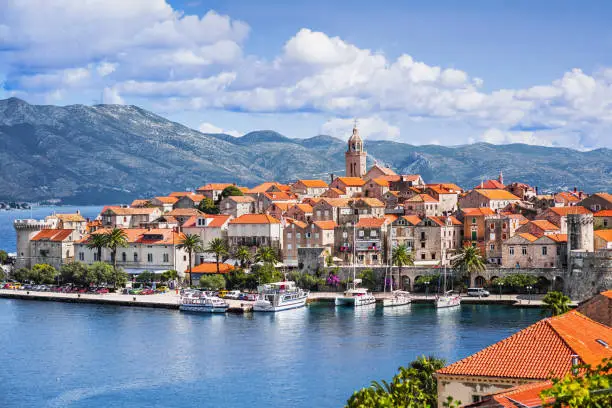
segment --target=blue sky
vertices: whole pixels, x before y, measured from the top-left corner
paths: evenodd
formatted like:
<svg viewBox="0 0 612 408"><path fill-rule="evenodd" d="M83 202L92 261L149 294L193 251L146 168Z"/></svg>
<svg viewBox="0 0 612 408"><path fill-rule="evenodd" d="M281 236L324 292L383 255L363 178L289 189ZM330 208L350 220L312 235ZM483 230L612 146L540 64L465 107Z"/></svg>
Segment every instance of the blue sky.
<svg viewBox="0 0 612 408"><path fill-rule="evenodd" d="M0 97L18 96L32 103L70 104L103 102L135 104L200 130L238 135L257 129L273 129L292 137L307 137L322 133L348 138L353 118L359 117L361 132L367 139L390 139L409 143L454 145L482 141L499 144L516 142L587 149L612 146L612 27L612 3L604 1L359 1L139 0L59 1L32 0L0 2Z"/></svg>

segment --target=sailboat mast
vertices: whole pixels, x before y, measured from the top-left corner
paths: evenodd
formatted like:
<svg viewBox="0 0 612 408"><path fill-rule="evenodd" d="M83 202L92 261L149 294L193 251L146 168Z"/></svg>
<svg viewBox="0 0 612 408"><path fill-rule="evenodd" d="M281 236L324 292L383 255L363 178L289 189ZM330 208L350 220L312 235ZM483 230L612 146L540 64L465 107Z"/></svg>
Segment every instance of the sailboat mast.
<svg viewBox="0 0 612 408"><path fill-rule="evenodd" d="M356 277L356 262L355 264L356 258L356 224L357 223L353 222L353 289L356 289L356 285L355 281Z"/></svg>

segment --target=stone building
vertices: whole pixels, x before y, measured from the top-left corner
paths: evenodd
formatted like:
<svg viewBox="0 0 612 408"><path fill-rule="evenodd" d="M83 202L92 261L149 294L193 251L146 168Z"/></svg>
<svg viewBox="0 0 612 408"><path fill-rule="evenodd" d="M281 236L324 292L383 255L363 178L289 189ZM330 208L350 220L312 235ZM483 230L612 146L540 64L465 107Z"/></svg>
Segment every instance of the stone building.
<svg viewBox="0 0 612 408"><path fill-rule="evenodd" d="M382 178L374 178L367 181L364 187L364 197L370 197L380 199L382 200L384 196L389 190L389 183L386 179Z"/></svg>
<svg viewBox="0 0 612 408"><path fill-rule="evenodd" d="M511 204L520 202L520 198L505 190L501 189L481 189L480 188L472 190L459 199L459 204L460 208L476 208L487 207L496 210L500 210Z"/></svg>
<svg viewBox="0 0 612 408"><path fill-rule="evenodd" d="M493 215L485 215L484 221L486 232L484 235L484 246L485 250L484 255L487 262L494 264L501 265L503 256L503 245L506 240L514 235L520 226L520 221L524 218L517 214L495 214Z"/></svg>
<svg viewBox="0 0 612 408"><path fill-rule="evenodd" d="M404 211L406 215L416 215L420 217L429 216L435 216L442 215L440 208L440 204L438 200L427 194L416 194L410 198L409 198L404 201Z"/></svg>
<svg viewBox="0 0 612 408"><path fill-rule="evenodd" d="M344 260L345 265L355 263L361 265L383 265L386 261L388 256L387 236L389 222L387 218L362 218L355 224L350 223L340 224L335 228L335 236L334 255Z"/></svg>
<svg viewBox="0 0 612 408"><path fill-rule="evenodd" d="M361 196L363 192L363 188L365 184L364 180L358 177L338 177L330 184L330 189L334 188L339 190L345 193L349 197L354 197Z"/></svg>
<svg viewBox="0 0 612 408"><path fill-rule="evenodd" d="M435 199L439 202L438 210L440 214L447 215L453 213L457 210L458 204L459 191L452 188L447 188L442 184L428 184L426 190L425 188L425 193L429 195Z"/></svg>
<svg viewBox="0 0 612 408"><path fill-rule="evenodd" d="M392 248L402 245L405 245L410 252L415 251L415 227L422 221L417 215L407 215L405 216L399 216L396 220L392 221L391 228L391 236L390 240Z"/></svg>
<svg viewBox="0 0 612 408"><path fill-rule="evenodd" d="M612 210L600 210L594 214L594 229L608 229L612 228Z"/></svg>
<svg viewBox="0 0 612 408"><path fill-rule="evenodd" d="M580 206L564 206L562 207L552 207L546 210L539 214L536 218L542 220L547 220L556 226L560 228L561 233L567 233L567 220L568 214L591 214L591 211L584 207Z"/></svg>
<svg viewBox="0 0 612 408"><path fill-rule="evenodd" d="M341 216L344 216L352 214L351 208L349 204L349 199L343 198L332 199L326 198L316 203L313 207L313 221L320 221L331 220L338 223Z"/></svg>
<svg viewBox="0 0 612 408"><path fill-rule="evenodd" d="M518 233L528 233L534 235L538 237L545 235L554 234L559 234L563 232L560 226L556 225L545 219L529 221L520 226L516 231Z"/></svg>
<svg viewBox="0 0 612 408"><path fill-rule="evenodd" d="M117 206L106 206L100 214L102 226L106 228L143 228L154 221L162 215L162 211L160 207L129 208Z"/></svg>
<svg viewBox="0 0 612 408"><path fill-rule="evenodd" d="M460 214L463 220L464 226L464 231L463 235L464 241L464 245L470 245L478 247L482 256L486 254L486 247L485 249L487 232L485 216L495 216L497 213L488 207L482 207L480 208L462 208ZM505 236L508 238L509 234Z"/></svg>
<svg viewBox="0 0 612 408"><path fill-rule="evenodd" d="M375 163L367 172L363 177L364 180L369 181L378 178L389 181L385 178L390 176L391 180L399 180L399 176L390 168L382 166L377 163Z"/></svg>
<svg viewBox="0 0 612 408"><path fill-rule="evenodd" d="M228 239L230 248L236 248L240 246L244 246L249 247L254 253L257 248L266 246L274 248L281 254L281 250L283 246L283 228L279 220L267 214L245 214L241 216L233 219L229 222L228 229Z"/></svg>
<svg viewBox="0 0 612 408"><path fill-rule="evenodd" d="M502 244L503 250L502 263L502 267L507 268L560 268L567 267L567 236L563 234L551 234L538 237L528 233L518 233Z"/></svg>
<svg viewBox="0 0 612 408"><path fill-rule="evenodd" d="M227 234L229 222L232 218L231 215L221 214L216 215L206 214L199 214L191 217L182 225L182 232L186 234L194 234L199 235L205 248L214 239L219 238L227 241ZM198 254L197 256L200 260L199 264L205 261L203 260L211 256L209 254Z"/></svg>
<svg viewBox="0 0 612 408"><path fill-rule="evenodd" d="M580 203L580 205L591 210L591 211L596 212L603 210L612 210L612 194L605 192L600 192L594 194L587 198L583 199Z"/></svg>
<svg viewBox="0 0 612 408"><path fill-rule="evenodd" d="M248 196L228 196L221 200L219 204L219 209L222 214L227 214L237 218L245 214L250 214L255 212L255 198Z"/></svg>
<svg viewBox="0 0 612 408"><path fill-rule="evenodd" d="M579 213L576 214L572 213L566 215L567 228L566 226L567 233L567 243L568 257L571 251L580 251L593 252L594 248L594 241L593 216L590 212L585 214Z"/></svg>
<svg viewBox="0 0 612 408"><path fill-rule="evenodd" d="M292 185L292 192L296 194L301 197L317 197L324 193L328 189L328 185L325 181L321 180L311 180L301 179Z"/></svg>
<svg viewBox="0 0 612 408"><path fill-rule="evenodd" d="M424 187L425 183L423 179L420 175L416 174L406 174L399 176L399 180L390 181L390 190L398 191L400 195L404 196L408 196L409 191L413 191L411 189L415 187Z"/></svg>
<svg viewBox="0 0 612 408"><path fill-rule="evenodd" d="M286 266L298 266L298 253L300 248L322 248L326 250L328 254L332 254L334 245L334 230L337 225L332 221L317 221L309 223L304 222L287 218L287 223L283 231L284 236L283 241L283 261Z"/></svg>
<svg viewBox="0 0 612 408"><path fill-rule="evenodd" d="M288 209L286 213L286 217L298 220L298 221L307 222L311 221L313 214L313 208L310 204L303 203L299 204L294 204Z"/></svg>
<svg viewBox="0 0 612 408"><path fill-rule="evenodd" d="M612 229L608 229L606 230L600 230L594 231L594 250L607 249L612 249Z"/></svg>
<svg viewBox="0 0 612 408"><path fill-rule="evenodd" d="M80 240L83 236L83 232L73 229L44 229L31 238L29 256L25 264L26 267L31 267L37 264L48 264L58 269L65 263L69 263L74 261L74 242Z"/></svg>
<svg viewBox="0 0 612 408"><path fill-rule="evenodd" d="M414 227L415 253L415 265L429 265L433 266L440 265L444 266L449 264L449 260L453 252L462 247L462 234L463 224L453 216L446 217L442 216L426 216Z"/></svg>
<svg viewBox="0 0 612 408"><path fill-rule="evenodd" d="M224 189L230 186L235 185L230 183L210 183L200 187L195 191L199 194L211 199L216 202L221 199L221 195Z"/></svg>
<svg viewBox="0 0 612 408"><path fill-rule="evenodd" d="M544 319L470 356L437 371L436 376L438 387L438 402L441 407L449 396L465 404L476 403L488 396L520 385L548 380L551 376L562 377L572 371L574 363L597 365L602 359L612 357L612 348L606 346L612 342L612 329L591 319L575 310L558 316Z"/></svg>
<svg viewBox="0 0 612 408"><path fill-rule="evenodd" d="M204 195L200 194L188 193L180 196L178 200L174 205L174 209L191 209L197 207L204 198L206 198Z"/></svg>
<svg viewBox="0 0 612 408"><path fill-rule="evenodd" d="M174 209L174 205L180 200L176 197L170 196L158 196L151 199L150 204L151 206L160 208L163 214L164 213L168 212Z"/></svg>

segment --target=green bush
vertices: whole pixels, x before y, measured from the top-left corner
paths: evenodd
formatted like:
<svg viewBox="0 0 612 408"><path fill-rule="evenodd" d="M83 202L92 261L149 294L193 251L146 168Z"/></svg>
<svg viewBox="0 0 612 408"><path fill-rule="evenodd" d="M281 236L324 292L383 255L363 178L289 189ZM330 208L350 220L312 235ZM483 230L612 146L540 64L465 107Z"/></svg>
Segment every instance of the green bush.
<svg viewBox="0 0 612 408"><path fill-rule="evenodd" d="M225 279L222 275L216 274L211 274L209 275L201 275L199 282L199 286L204 289L215 290L224 289L226 285Z"/></svg>
<svg viewBox="0 0 612 408"><path fill-rule="evenodd" d="M57 270L53 266L46 264L36 264L30 271L28 278L30 280L37 284L50 284L54 283L54 280L57 275Z"/></svg>

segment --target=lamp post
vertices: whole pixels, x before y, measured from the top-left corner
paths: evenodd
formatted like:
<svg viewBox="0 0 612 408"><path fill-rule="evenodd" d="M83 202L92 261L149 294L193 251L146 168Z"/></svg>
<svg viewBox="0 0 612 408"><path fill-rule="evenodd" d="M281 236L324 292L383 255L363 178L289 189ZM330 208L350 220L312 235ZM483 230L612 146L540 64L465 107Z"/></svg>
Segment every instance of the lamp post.
<svg viewBox="0 0 612 408"><path fill-rule="evenodd" d="M428 286L430 283L430 281L425 281L424 283L426 286L426 299L428 299Z"/></svg>
<svg viewBox="0 0 612 408"><path fill-rule="evenodd" d="M532 286L530 285L529 284L526 288L528 292L528 304L530 304L531 298L531 294Z"/></svg>
<svg viewBox="0 0 612 408"><path fill-rule="evenodd" d="M498 282L497 284L499 288L499 298L501 301L502 291L503 284L502 282Z"/></svg>

